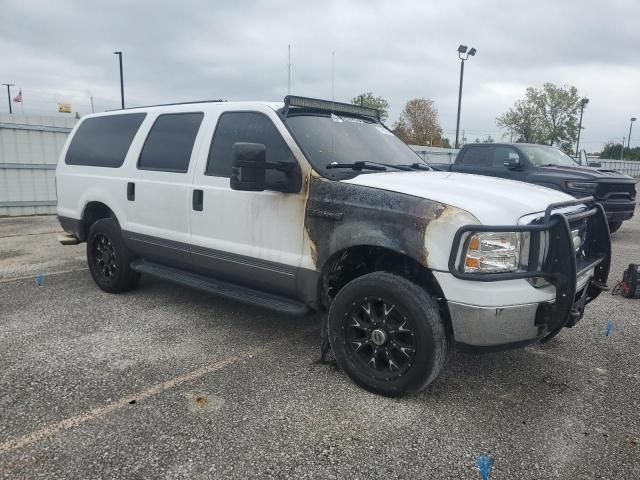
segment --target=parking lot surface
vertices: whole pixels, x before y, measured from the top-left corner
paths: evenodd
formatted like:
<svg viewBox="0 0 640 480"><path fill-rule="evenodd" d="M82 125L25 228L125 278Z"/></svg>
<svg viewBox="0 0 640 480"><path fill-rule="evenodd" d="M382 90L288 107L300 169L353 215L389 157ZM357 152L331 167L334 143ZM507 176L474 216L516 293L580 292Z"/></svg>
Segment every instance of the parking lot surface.
<svg viewBox="0 0 640 480"><path fill-rule="evenodd" d="M388 399L363 391L351 383L333 364L314 364L319 354L319 316L286 317L146 277L135 291L121 295L105 294L95 286L86 268L83 245L63 247L56 242L56 217L0 218L0 478L191 478L346 478L350 480L378 478L482 478L474 463L480 454L493 460L491 479L591 478L630 479L640 476L640 301L604 294L589 306L583 320L548 343L508 352L477 356L454 353L439 378L422 394L401 399ZM613 236L614 255L610 283L616 283L628 263L640 263L640 221L633 219Z"/></svg>

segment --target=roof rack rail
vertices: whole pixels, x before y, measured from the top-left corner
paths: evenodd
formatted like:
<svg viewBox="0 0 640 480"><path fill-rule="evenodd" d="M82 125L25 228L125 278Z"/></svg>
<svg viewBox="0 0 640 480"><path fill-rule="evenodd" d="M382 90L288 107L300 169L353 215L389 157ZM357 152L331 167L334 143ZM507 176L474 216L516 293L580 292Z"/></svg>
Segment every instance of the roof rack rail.
<svg viewBox="0 0 640 480"><path fill-rule="evenodd" d="M287 95L284 99L285 106L284 117L286 118L289 111L289 107L302 107L314 110L336 113L349 113L367 117L371 117L380 122L381 118L381 114L380 110L374 108L351 104L337 102L329 100L318 99L306 97Z"/></svg>
<svg viewBox="0 0 640 480"><path fill-rule="evenodd" d="M127 107L123 109L122 108L107 110L105 111L113 112L111 111L128 110L143 108L159 107L166 106L189 105L191 104L210 103L226 102L228 100L222 99L211 99L209 100L203 100L183 102L179 102L162 104L148 105L132 107Z"/></svg>

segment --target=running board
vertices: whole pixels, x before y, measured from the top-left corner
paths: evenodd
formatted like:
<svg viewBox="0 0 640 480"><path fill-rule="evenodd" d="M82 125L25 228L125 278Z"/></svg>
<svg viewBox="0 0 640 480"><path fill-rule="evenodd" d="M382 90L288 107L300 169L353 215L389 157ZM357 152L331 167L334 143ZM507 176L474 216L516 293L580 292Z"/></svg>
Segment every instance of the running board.
<svg viewBox="0 0 640 480"><path fill-rule="evenodd" d="M135 260L131 262L131 267L134 271L151 275L163 279L172 281L179 284L238 301L258 306L282 313L293 315L303 315L309 312L306 304L277 295L234 284L205 276L142 260Z"/></svg>

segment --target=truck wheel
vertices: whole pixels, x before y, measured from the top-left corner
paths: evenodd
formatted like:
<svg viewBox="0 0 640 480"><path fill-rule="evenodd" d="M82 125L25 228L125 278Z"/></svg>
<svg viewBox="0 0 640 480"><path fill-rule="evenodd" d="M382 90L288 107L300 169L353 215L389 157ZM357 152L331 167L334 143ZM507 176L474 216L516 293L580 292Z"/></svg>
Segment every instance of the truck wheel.
<svg viewBox="0 0 640 480"><path fill-rule="evenodd" d="M446 332L436 302L424 289L404 278L387 272L375 272L357 278L346 285L339 291L330 307L328 328L330 343L338 365L355 383L367 390L387 396L400 396L423 389L437 377L446 360L448 345Z"/></svg>
<svg viewBox="0 0 640 480"><path fill-rule="evenodd" d="M609 222L609 225L610 233L614 233L619 230L623 222L621 221L611 221L613 222Z"/></svg>
<svg viewBox="0 0 640 480"><path fill-rule="evenodd" d="M87 258L90 272L96 284L103 290L110 293L121 293L132 289L136 287L140 277L139 273L131 270L130 265L132 258L131 254L124 244L118 222L112 218L97 220L90 228L87 240Z"/></svg>

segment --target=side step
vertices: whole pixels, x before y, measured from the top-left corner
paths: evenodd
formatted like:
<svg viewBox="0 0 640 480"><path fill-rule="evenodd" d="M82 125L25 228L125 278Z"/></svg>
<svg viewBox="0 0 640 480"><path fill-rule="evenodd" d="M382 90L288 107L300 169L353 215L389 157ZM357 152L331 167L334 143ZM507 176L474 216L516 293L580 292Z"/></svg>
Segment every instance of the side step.
<svg viewBox="0 0 640 480"><path fill-rule="evenodd" d="M130 267L135 271L178 283L190 287L238 301L262 307L282 313L293 315L303 315L309 312L306 304L288 298L238 285L201 275L143 260L133 260Z"/></svg>

